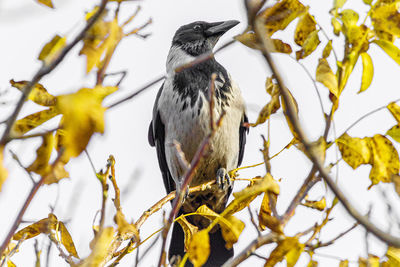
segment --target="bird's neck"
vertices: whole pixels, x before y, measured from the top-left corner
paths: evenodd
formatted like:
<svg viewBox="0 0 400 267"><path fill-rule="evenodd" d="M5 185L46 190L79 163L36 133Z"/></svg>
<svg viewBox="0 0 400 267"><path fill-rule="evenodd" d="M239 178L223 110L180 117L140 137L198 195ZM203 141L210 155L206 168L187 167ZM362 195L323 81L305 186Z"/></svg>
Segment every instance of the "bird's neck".
<svg viewBox="0 0 400 267"><path fill-rule="evenodd" d="M196 59L195 58L195 57L188 54L188 53L178 46L172 46L170 49L167 59L166 66L168 76L169 75L171 75L175 73L175 69L184 65Z"/></svg>

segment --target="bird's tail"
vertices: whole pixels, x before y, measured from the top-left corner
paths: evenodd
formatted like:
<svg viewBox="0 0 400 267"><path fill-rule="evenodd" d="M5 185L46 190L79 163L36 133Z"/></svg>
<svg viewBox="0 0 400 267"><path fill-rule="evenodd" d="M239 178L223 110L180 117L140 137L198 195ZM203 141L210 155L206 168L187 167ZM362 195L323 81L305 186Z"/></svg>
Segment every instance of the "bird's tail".
<svg viewBox="0 0 400 267"><path fill-rule="evenodd" d="M222 236L222 233L220 228L214 232L209 234L210 248L210 253L209 257L207 261L202 267L218 267L223 265L229 258L233 257L233 248L227 249L225 246L226 243ZM182 259L185 253L184 250L184 233L181 227L178 223L175 223L173 229L169 250L169 259L180 257ZM188 260L184 267L191 267L193 266Z"/></svg>

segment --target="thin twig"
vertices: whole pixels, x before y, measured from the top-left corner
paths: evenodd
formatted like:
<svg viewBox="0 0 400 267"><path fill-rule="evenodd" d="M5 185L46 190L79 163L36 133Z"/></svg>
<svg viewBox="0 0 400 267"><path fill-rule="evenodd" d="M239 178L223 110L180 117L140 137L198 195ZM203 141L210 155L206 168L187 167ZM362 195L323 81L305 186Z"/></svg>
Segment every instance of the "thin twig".
<svg viewBox="0 0 400 267"><path fill-rule="evenodd" d="M11 137L7 140L9 141L11 140L26 139L38 137L42 137L51 133L58 130L60 128L58 127L41 133L32 134L28 135L14 136Z"/></svg>
<svg viewBox="0 0 400 267"><path fill-rule="evenodd" d="M12 157L18 164L28 175L33 184L35 184L35 181L32 175L27 169L27 168L24 167L19 159L19 157L11 150L8 151L11 153Z"/></svg>
<svg viewBox="0 0 400 267"><path fill-rule="evenodd" d="M360 224L356 223L354 225L345 231L341 233L337 236L331 240L326 242L320 243L319 242L315 245L307 245L308 247L312 247L313 249L317 249L323 247L329 246L333 244L336 241L351 231L359 225Z"/></svg>
<svg viewBox="0 0 400 267"><path fill-rule="evenodd" d="M89 20L86 25L82 30L75 38L72 42L67 45L60 53L58 57L54 59L51 63L47 64L43 64L37 72L32 79L22 90L22 95L19 100L13 112L10 116L8 120L0 142L0 144L5 144L7 141L12 127L26 99L34 87L41 79L43 77L55 69L58 65L65 57L77 43L81 41L85 36L87 32L94 24L100 16L104 10L108 0L102 0L99 7L97 11ZM1 250L3 252L3 246Z"/></svg>
<svg viewBox="0 0 400 267"><path fill-rule="evenodd" d="M301 142L302 142L314 165L317 169L335 195L340 201L346 210L351 216L379 239L389 245L396 247L400 247L400 238L391 235L383 231L377 227L366 217L360 214L351 204L346 197L333 180L323 165L319 156L315 152L310 142L304 132L297 117L294 107L290 104L287 104L287 114ZM261 21L257 21L256 24L255 31L257 35L261 40L263 44L261 48L263 55L271 69L276 79L281 90L281 93L286 103L290 103L290 99L290 95L285 86L278 70L274 63L268 50L268 42L270 42ZM331 118L326 122L330 124Z"/></svg>
<svg viewBox="0 0 400 267"><path fill-rule="evenodd" d="M386 108L387 108L387 103L386 105L379 107L365 114L358 119L349 126L344 132L347 132L353 127L361 121L367 117L377 112ZM390 102L396 102L400 101L400 98L399 98Z"/></svg>
<svg viewBox="0 0 400 267"><path fill-rule="evenodd" d="M257 232L258 236L261 236L262 234L259 228L259 227L255 221L253 214L251 210L250 206L247 206L248 211L250 216L251 223L252 223Z"/></svg>

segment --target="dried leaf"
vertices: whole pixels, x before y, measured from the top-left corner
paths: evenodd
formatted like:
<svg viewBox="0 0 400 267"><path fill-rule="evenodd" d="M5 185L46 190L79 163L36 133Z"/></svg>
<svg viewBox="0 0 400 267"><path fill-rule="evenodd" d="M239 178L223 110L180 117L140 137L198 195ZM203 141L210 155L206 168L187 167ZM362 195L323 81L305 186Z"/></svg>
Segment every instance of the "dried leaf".
<svg viewBox="0 0 400 267"><path fill-rule="evenodd" d="M50 134L47 134L42 137L43 141L41 146L37 149L36 154L36 158L34 162L27 168L28 171L37 173L38 174L43 175L49 172L50 165L47 163L49 162L52 151L55 146L55 139L53 133L48 133Z"/></svg>
<svg viewBox="0 0 400 267"><path fill-rule="evenodd" d="M276 31L285 29L292 21L307 11L307 8L297 0L284 0L279 2L278 2L273 6L262 11L260 15L265 21L265 26L269 35L271 35Z"/></svg>
<svg viewBox="0 0 400 267"><path fill-rule="evenodd" d="M339 267L348 267L349 263L349 261L347 260L341 260L339 264Z"/></svg>
<svg viewBox="0 0 400 267"><path fill-rule="evenodd" d="M106 227L108 228L104 228L101 232L96 235L93 249L91 253L83 262L80 266L85 267L100 266L100 264L103 260L108 254L108 249L110 245L113 240L114 234L114 229L111 227Z"/></svg>
<svg viewBox="0 0 400 267"><path fill-rule="evenodd" d="M339 35L342 30L342 24L334 17L332 17L331 22L331 23L333 27L333 31L336 36L340 36Z"/></svg>
<svg viewBox="0 0 400 267"><path fill-rule="evenodd" d="M304 250L305 246L304 244L298 242L298 239L296 243L295 241L289 252L285 256L287 264L287 267L294 267L296 264L300 256Z"/></svg>
<svg viewBox="0 0 400 267"><path fill-rule="evenodd" d="M281 223L280 220L273 216L272 215L269 202L269 194L265 192L262 202L258 218L259 218L259 226L263 231L267 228L274 232L279 233L283 233L283 228Z"/></svg>
<svg viewBox="0 0 400 267"><path fill-rule="evenodd" d="M22 229L13 235L13 240L19 240L23 238L25 235L25 239L29 239L34 237L42 233L48 234L51 230L55 230L58 221L55 215L54 215L50 213L48 217L40 220Z"/></svg>
<svg viewBox="0 0 400 267"><path fill-rule="evenodd" d="M246 46L251 48L260 50L262 47L258 41L255 33L253 32L247 32L240 35L235 36L234 38Z"/></svg>
<svg viewBox="0 0 400 267"><path fill-rule="evenodd" d="M190 243L194 234L198 232L198 227L193 225L187 221L185 217L179 216L176 220L181 226L183 230L185 239L184 242L186 251L187 249L188 251L189 245Z"/></svg>
<svg viewBox="0 0 400 267"><path fill-rule="evenodd" d="M374 29L380 31L388 33L396 37L400 37L400 14L398 9L400 4L396 1L378 1L378 3L372 7L371 12L371 18Z"/></svg>
<svg viewBox="0 0 400 267"><path fill-rule="evenodd" d="M238 241L240 235L245 227L245 225L242 221L231 215L226 217L225 216L225 220L220 222L221 227L222 235L226 243L225 245L227 249L231 249L236 242ZM229 224L227 223L225 222L229 222Z"/></svg>
<svg viewBox="0 0 400 267"><path fill-rule="evenodd" d="M59 229L61 236L61 242L69 253L73 256L77 258L79 258L74 243L70 234L65 226L63 222L59 222Z"/></svg>
<svg viewBox="0 0 400 267"><path fill-rule="evenodd" d="M388 135L392 138L399 143L400 143L400 126L398 125L396 125L394 126L386 132L386 135Z"/></svg>
<svg viewBox="0 0 400 267"><path fill-rule="evenodd" d="M133 224L128 223L126 219L125 220L125 215L123 214L121 210L117 210L117 212L114 219L118 226L118 230L119 234L124 235L128 233L132 233L136 236L138 236L138 232L136 228Z"/></svg>
<svg viewBox="0 0 400 267"><path fill-rule="evenodd" d="M381 181L384 182L390 182L392 175L399 173L399 156L397 151L389 140L385 137L378 134L372 137L366 137L362 139L358 138L352 138L346 133L339 137L336 141L343 158L352 168L356 168L362 164L371 164L372 168L369 177L372 183L371 186L376 184Z"/></svg>
<svg viewBox="0 0 400 267"><path fill-rule="evenodd" d="M292 52L292 49L290 45L286 43L279 39L271 39L272 42L274 46L273 48L269 50L270 52L274 53L274 52L278 53L282 53L289 54Z"/></svg>
<svg viewBox="0 0 400 267"><path fill-rule="evenodd" d="M248 206L255 197L264 192L271 192L277 195L279 194L279 185L268 172L264 178L255 182L242 190L238 192L233 193L234 199L228 206L225 210L226 214L230 215L239 211Z"/></svg>
<svg viewBox="0 0 400 267"><path fill-rule="evenodd" d="M345 3L347 0L334 0L334 8L337 9L342 8Z"/></svg>
<svg viewBox="0 0 400 267"><path fill-rule="evenodd" d="M388 247L388 249L386 253L386 257L387 256L389 260L388 259L389 266L399 266L400 264L400 248Z"/></svg>
<svg viewBox="0 0 400 267"><path fill-rule="evenodd" d="M61 179L69 177L69 173L65 170L65 166L66 162L65 162L61 160L54 162L49 169L49 171L45 174L44 175L44 182L45 184L49 184L58 183Z"/></svg>
<svg viewBox="0 0 400 267"><path fill-rule="evenodd" d="M373 42L375 43L384 50L384 52L392 58L396 63L400 65L400 49L390 42L385 40L374 40Z"/></svg>
<svg viewBox="0 0 400 267"><path fill-rule="evenodd" d="M336 76L331 69L328 62L325 58L321 58L323 59L319 59L319 63L317 67L316 74L316 80L321 83L326 87L327 87L332 94L337 98L339 97L338 84L337 78Z"/></svg>
<svg viewBox="0 0 400 267"><path fill-rule="evenodd" d="M309 207L321 211L325 210L326 206L326 200L324 196L321 200L317 201L305 200L305 203L302 203L303 206Z"/></svg>
<svg viewBox="0 0 400 267"><path fill-rule="evenodd" d="M37 2L47 6L51 8L54 8L54 6L52 2L52 0L36 0Z"/></svg>
<svg viewBox="0 0 400 267"><path fill-rule="evenodd" d="M316 30L314 31L308 35L302 47L302 49L296 52L296 58L297 60L302 59L306 57L312 53L317 47L320 43L320 41L318 35L318 30Z"/></svg>
<svg viewBox="0 0 400 267"><path fill-rule="evenodd" d="M34 86L27 99L28 101L28 99L34 102L39 105L46 106L54 106L56 102L56 97L47 92L46 88L41 84L39 83ZM14 87L22 91L29 82L27 81L20 81L16 82L12 79L11 81L10 79L10 84Z"/></svg>
<svg viewBox="0 0 400 267"><path fill-rule="evenodd" d="M379 257L378 257L374 255L369 254L368 259L367 259L360 257L358 263L359 263L359 267L379 267L380 265L379 261Z"/></svg>
<svg viewBox="0 0 400 267"><path fill-rule="evenodd" d="M368 164L371 160L372 155L371 154L371 150L369 140L368 138L355 138L351 137L346 133L345 133L337 139L336 142L342 155L344 161L348 164L354 169L358 168L362 164Z"/></svg>
<svg viewBox="0 0 400 267"><path fill-rule="evenodd" d="M277 246L271 253L267 261L264 266L265 267L270 267L274 266L279 262L283 260L288 253L292 250L297 248L303 244L299 244L298 238L294 237L286 237L283 241L279 241ZM297 259L295 258L297 253L292 253L291 258L291 264L295 260L296 260L297 263ZM303 247L304 249L304 244Z"/></svg>
<svg viewBox="0 0 400 267"><path fill-rule="evenodd" d="M266 84L266 88L267 92L271 95L271 99L269 103L266 104L260 112L256 122L251 124L252 127L254 127L265 122L265 121L269 119L270 115L274 114L275 113L279 110L280 106L279 96L280 94L278 85L272 82L272 78L268 78Z"/></svg>
<svg viewBox="0 0 400 267"><path fill-rule="evenodd" d="M311 15L307 12L300 19L296 27L294 38L295 43L300 46L304 46L303 45L310 34L314 32L316 29L316 22L313 16Z"/></svg>
<svg viewBox="0 0 400 267"><path fill-rule="evenodd" d="M376 184L381 181L384 182L391 182L391 178L393 174L398 174L400 166L399 160L399 156L397 151L388 138L378 134L370 139L372 150L372 168L369 176L372 182L372 185Z"/></svg>
<svg viewBox="0 0 400 267"><path fill-rule="evenodd" d="M57 96L57 108L63 115L63 120L62 124L63 132L63 143L65 146L65 153L66 158L78 156L86 147L93 133L96 132L103 133L104 129L104 113L106 109L101 104L103 99L108 95L116 91L118 87L107 87L97 86L93 89L87 88L83 88L73 94L63 95Z"/></svg>
<svg viewBox="0 0 400 267"><path fill-rule="evenodd" d="M39 60L43 61L44 64L47 65L49 64L57 58L60 54L62 50L66 45L66 37L62 37L58 35L55 35L42 49L38 57Z"/></svg>
<svg viewBox="0 0 400 267"><path fill-rule="evenodd" d="M371 84L374 73L374 70L372 60L370 56L365 52L364 51L361 55L363 67L362 78L360 91L357 93L360 93L366 90L370 85Z"/></svg>
<svg viewBox="0 0 400 267"><path fill-rule="evenodd" d="M195 267L199 267L203 265L207 260L210 253L209 235L205 228L204 230L198 232L193 235L192 240L189 245L188 251L187 251L189 259L193 264Z"/></svg>
<svg viewBox="0 0 400 267"><path fill-rule="evenodd" d="M391 102L387 107L388 109L396 120L399 125L400 125L400 106L395 103L396 102Z"/></svg>
<svg viewBox="0 0 400 267"><path fill-rule="evenodd" d="M51 108L34 113L16 121L13 126L10 133L10 137L17 137L21 136L37 127L41 125L47 121L58 115L59 113L57 109L53 107L51 107Z"/></svg>
<svg viewBox="0 0 400 267"><path fill-rule="evenodd" d="M0 191L1 193L2 186L5 181L6 180L8 176L8 172L6 168L4 166L4 145L1 145L0 148Z"/></svg>
<svg viewBox="0 0 400 267"><path fill-rule="evenodd" d="M332 42L333 41L329 40L324 49L322 55L323 59L324 58L330 57L329 56L332 50Z"/></svg>
<svg viewBox="0 0 400 267"><path fill-rule="evenodd" d="M318 266L318 262L312 259L310 259L309 264L308 262L307 267L317 267Z"/></svg>

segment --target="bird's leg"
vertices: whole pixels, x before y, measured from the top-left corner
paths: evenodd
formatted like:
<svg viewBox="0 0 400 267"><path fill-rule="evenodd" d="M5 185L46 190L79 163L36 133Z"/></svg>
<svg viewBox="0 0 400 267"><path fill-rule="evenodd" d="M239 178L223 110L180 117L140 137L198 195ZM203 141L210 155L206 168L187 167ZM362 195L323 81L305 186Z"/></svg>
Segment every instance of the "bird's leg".
<svg viewBox="0 0 400 267"><path fill-rule="evenodd" d="M216 175L216 182L217 184L221 190L226 190L232 186L232 181L231 183L230 177L228 173L225 168L219 168Z"/></svg>

